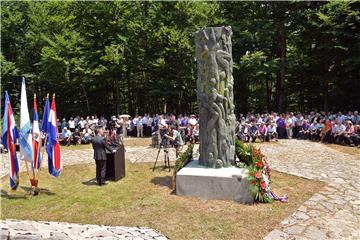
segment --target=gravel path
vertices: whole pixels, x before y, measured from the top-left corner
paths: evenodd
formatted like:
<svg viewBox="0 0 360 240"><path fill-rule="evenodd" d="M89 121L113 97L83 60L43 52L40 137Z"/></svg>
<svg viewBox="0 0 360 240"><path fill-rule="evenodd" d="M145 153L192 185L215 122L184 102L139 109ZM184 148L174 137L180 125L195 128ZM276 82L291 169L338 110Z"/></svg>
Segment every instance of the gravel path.
<svg viewBox="0 0 360 240"><path fill-rule="evenodd" d="M318 240L329 239L360 239L360 177L359 172L360 160L351 155L334 150L321 143L316 143L298 140L283 140L276 144L264 144L261 147L270 162L270 166L275 170L311 179L315 179L326 182L328 184L321 192L317 193L307 201L293 214L281 222L280 226L268 234L264 239L268 240L295 239L314 239Z"/></svg>

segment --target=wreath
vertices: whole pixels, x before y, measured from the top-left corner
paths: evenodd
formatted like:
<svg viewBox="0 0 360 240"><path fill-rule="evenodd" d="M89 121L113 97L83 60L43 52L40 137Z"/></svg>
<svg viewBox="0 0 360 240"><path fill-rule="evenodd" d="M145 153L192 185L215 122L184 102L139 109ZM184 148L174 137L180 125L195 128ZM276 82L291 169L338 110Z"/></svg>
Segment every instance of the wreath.
<svg viewBox="0 0 360 240"><path fill-rule="evenodd" d="M251 144L247 145L243 143L239 140L236 140L235 149L238 160L236 165L241 168L245 168L248 170L248 174L247 178L250 183L250 190L254 198L255 202L266 203L274 202L272 200L278 200L282 202L287 202L289 197L285 194L282 198L277 196L271 191L271 178L270 167L264 155L259 148L257 148Z"/></svg>

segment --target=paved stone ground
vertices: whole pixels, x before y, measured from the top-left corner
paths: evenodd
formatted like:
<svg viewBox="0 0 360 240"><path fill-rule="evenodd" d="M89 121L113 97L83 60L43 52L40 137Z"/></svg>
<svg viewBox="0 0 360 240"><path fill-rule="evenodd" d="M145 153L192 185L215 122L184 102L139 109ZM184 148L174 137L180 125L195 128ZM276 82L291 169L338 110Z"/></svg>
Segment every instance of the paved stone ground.
<svg viewBox="0 0 360 240"><path fill-rule="evenodd" d="M84 225L59 222L46 222L7 220L0 221L1 232L0 239L23 240L38 240L42 239L63 240L101 239L106 240L120 239L135 240L166 240L167 238L158 232L149 228L143 227L117 227L93 225Z"/></svg>
<svg viewBox="0 0 360 240"><path fill-rule="evenodd" d="M276 144L264 144L261 147L268 159L272 168L279 171L311 179L315 179L326 182L328 185L321 191L313 196L307 201L293 214L281 222L280 226L268 234L264 239L269 240L294 239L315 239L319 240L328 239L360 239L360 176L359 172L360 160L353 156L348 154L339 152L330 148L323 144L297 140L283 140Z"/></svg>

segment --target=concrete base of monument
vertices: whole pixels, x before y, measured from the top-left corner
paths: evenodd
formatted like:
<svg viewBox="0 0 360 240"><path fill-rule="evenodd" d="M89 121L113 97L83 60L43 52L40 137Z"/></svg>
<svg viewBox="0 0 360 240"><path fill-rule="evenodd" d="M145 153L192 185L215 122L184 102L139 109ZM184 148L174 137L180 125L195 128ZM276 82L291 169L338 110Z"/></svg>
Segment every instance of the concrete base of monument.
<svg viewBox="0 0 360 240"><path fill-rule="evenodd" d="M215 169L205 167L200 165L197 158L189 163L176 174L176 195L182 195L198 197L206 199L233 200L241 203L250 204L254 202L254 201L249 188L250 184L246 178L246 170L244 169L234 167Z"/></svg>

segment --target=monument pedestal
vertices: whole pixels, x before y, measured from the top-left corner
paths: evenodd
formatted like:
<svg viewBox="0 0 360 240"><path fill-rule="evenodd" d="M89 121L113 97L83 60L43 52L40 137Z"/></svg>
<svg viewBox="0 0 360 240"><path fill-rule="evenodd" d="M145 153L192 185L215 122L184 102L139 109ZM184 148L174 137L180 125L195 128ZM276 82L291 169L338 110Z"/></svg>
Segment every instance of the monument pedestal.
<svg viewBox="0 0 360 240"><path fill-rule="evenodd" d="M253 198L250 191L250 184L246 178L246 170L234 167L214 169L205 167L199 164L198 160L193 160L178 172L176 176L176 194L179 195L193 196L207 199L232 200L246 204L250 204L254 202Z"/></svg>

